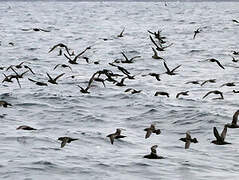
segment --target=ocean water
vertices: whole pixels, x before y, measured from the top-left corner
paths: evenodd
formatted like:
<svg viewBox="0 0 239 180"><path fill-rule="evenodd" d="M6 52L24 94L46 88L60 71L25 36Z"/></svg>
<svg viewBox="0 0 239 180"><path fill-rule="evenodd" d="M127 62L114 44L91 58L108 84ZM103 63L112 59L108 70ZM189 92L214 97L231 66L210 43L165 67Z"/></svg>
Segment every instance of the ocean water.
<svg viewBox="0 0 239 180"><path fill-rule="evenodd" d="M231 2L202 2L198 3L182 2L169 2L166 7L164 2L53 2L42 1L31 2L1 1L0 10L0 42L0 66L6 67L23 62L34 70L35 76L28 71L20 81L22 88L16 83L0 83L0 99L11 103L12 107L6 108L0 107L0 134L1 144L0 179L15 179L36 180L49 179L53 180L94 179L112 179L116 180L131 179L173 179L177 180L236 179L239 174L238 167L239 129L228 129L226 140L233 144L220 147L209 142L214 141L213 129L214 125L221 132L225 123L231 122L233 114L239 107L239 96L231 91L238 90L239 64L232 62L232 51L239 51L239 26L231 20L239 18L239 3ZM134 80L125 79L126 87L119 87L106 81L106 88L99 82L94 82L87 95L82 93L77 85L85 87L93 73L99 70L110 69L115 73L122 74L117 68L107 64L117 59L123 59L122 51L129 57L142 56L130 64L121 63L117 64L126 68L132 75L136 75ZM167 44L174 43L171 47L159 53L166 61L170 69L180 65L175 76L164 75L165 69L162 60L153 59L152 45L147 30L154 31L162 30L161 34L166 37ZM58 50L47 53L57 43L64 43L77 54L89 46L93 47L83 55L89 57L90 64L80 57L77 65L71 65L73 72L66 68L53 69L56 64L63 63L67 64L67 59L63 56L58 56ZM44 82L48 80L46 73L55 76L65 73L58 81L58 86L48 83L47 87L37 86L27 78ZM190 145L190 149L184 150L184 143L178 139L184 137L186 131L190 131L192 136L197 138L199 143ZM106 135L115 132L115 128L123 128L122 134L128 136L121 140L116 140L112 146ZM158 145L157 153L166 159L144 160L143 155L149 154L151 145ZM144 139L145 129L153 123L163 132L159 135L152 134L150 138ZM210 90L221 90L224 94L224 100L213 100L217 95L210 95L204 99L201 98ZM79 139L61 148L57 138L63 136L68 136ZM216 78L216 84L209 83L203 86L184 83L194 80L202 81ZM217 58L226 69L222 69L214 63L202 61L209 58ZM19 125L28 125L38 129L34 131L15 130ZM4 75L15 74L10 70L0 70L0 80L4 80ZM142 76L149 73L161 73L161 81L157 81L153 76ZM171 97L154 96L156 91L167 91ZM143 92L137 94L125 93L126 88L134 88ZM41 28L51 32L22 31L29 28ZM189 91L189 95L176 99L176 94L181 91ZM237 82L235 87L219 86L228 82ZM203 30L193 39L194 31L199 27ZM116 37L125 27L124 38ZM23 68L16 72L25 72ZM93 64L97 60L100 64ZM70 77L77 74L75 78Z"/></svg>

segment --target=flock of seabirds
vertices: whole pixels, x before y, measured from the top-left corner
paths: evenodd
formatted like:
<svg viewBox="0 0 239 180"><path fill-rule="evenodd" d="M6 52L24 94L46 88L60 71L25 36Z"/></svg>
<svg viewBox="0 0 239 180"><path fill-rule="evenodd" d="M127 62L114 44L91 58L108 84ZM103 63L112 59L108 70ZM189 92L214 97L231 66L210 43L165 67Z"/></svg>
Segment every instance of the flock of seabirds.
<svg viewBox="0 0 239 180"><path fill-rule="evenodd" d="M125 82L126 78L130 80L135 79L135 75L132 75L125 67L118 65L121 64L134 63L136 59L141 57L139 56L129 58L122 52L123 59L117 59L108 65L115 67L121 72L121 74L115 73L108 69L99 70L91 76L86 87L82 87L78 85L81 93L89 94L92 86L93 82L101 82L106 88L105 81L112 83L117 86L123 87L126 86ZM142 76L153 76L157 81L161 81L160 77L162 74L166 74L172 76L177 74L176 70L180 68L181 64L173 68L169 68L164 58L159 56L157 52L164 51L174 43L168 44L165 36L162 36L159 30L155 32L148 30L149 36L153 46L152 49L153 54L151 58L158 60L162 60L165 68L166 72L159 74L160 73L150 73ZM84 59L89 64L89 58L83 54L87 51L90 51L91 46L87 47L81 52L75 55L74 51L69 48L64 43L60 43L53 46L49 51L49 53L58 50L59 52L58 56L65 56L68 63L66 64L58 64L52 69L61 68L68 68L72 71L72 66L78 64L78 59ZM8 72L12 70L12 74L7 75L3 71L4 80L3 78L2 83L12 83L16 81L21 89L20 79L23 78L26 73L31 73L35 75L34 71L24 62L19 63L21 64L13 65L6 67L0 66L0 70ZM216 139L210 142L218 145L232 144L225 141L227 132L227 128L239 128L238 122L239 109L233 114L232 122L224 125L223 131L219 135L217 128L213 126L213 132ZM54 84L58 84L57 80L66 74L64 72L56 77L52 77L50 74L46 73L48 78L48 83L47 82L38 81L32 78L27 79L39 86L48 86L49 83ZM143 130L146 131L145 139L149 138L152 134L161 135L161 130L156 128L154 123L148 127ZM185 142L185 149L189 148L191 143L198 143L197 138L192 138L189 131L186 132L186 137L180 138L181 141ZM122 129L118 128L115 133L107 135L107 136L113 146L115 140L127 137L121 134ZM154 144L151 148L151 153L144 156L144 158L153 159L163 159L164 157L158 155L156 150L158 146ZM223 92L218 90L208 91L202 98L203 99L212 94L219 95L216 99L224 99ZM58 140L61 141L61 148L63 148L66 144L79 139L68 137L59 137ZM207 83L215 83L217 79L209 79L202 82L198 81L191 81L185 83L198 84L203 86ZM212 58L204 60L209 62L216 63L219 68L226 69L219 60ZM239 51L232 51L232 62L239 62ZM22 125L16 128L18 130L38 130L26 125ZM141 90L137 90L133 88L129 88L124 91L127 93L136 94L141 92ZM34 31L51 32L47 30L38 28L31 28L29 29L21 29L24 31ZM0 106L6 108L13 105L12 104L3 100L0 100ZM169 93L162 91L157 91L154 96L164 96L169 97ZM176 98L183 96L188 96L189 91L185 91L177 93ZM193 40L203 30L199 28L194 31ZM234 82L228 82L220 86L236 86ZM124 35L125 27L118 36L117 34L117 38L122 38ZM24 73L18 73L19 69L25 69ZM232 19L233 23L239 24L238 20ZM9 45L14 46L14 42L10 42ZM110 40L106 38L101 39L104 41ZM239 91L233 90L234 93L239 93ZM97 60L94 64L100 64ZM72 75L71 78L75 78L77 76Z"/></svg>

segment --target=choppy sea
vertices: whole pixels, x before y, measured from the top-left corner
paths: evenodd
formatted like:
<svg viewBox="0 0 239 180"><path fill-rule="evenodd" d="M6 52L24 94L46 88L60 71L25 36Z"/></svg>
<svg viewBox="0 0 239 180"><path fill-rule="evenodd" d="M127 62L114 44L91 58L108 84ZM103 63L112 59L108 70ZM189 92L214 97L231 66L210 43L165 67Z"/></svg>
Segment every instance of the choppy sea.
<svg viewBox="0 0 239 180"><path fill-rule="evenodd" d="M125 180L152 179L197 180L237 179L239 175L238 169L239 147L239 129L228 129L226 140L232 144L218 147L210 142L215 139L213 132L214 125L221 132L225 123L231 122L233 114L239 107L239 95L232 92L239 89L239 63L232 62L232 51L239 51L239 24L232 22L232 18L239 20L239 2L168 2L166 7L164 2L57 2L39 1L33 2L1 1L0 10L0 66L6 67L23 62L34 70L35 76L28 71L20 81L21 89L16 82L0 84L0 99L11 103L12 107L4 108L0 106L0 179L48 180L99 179ZM81 93L78 85L86 87L92 74L98 70L109 69L115 73L122 74L117 68L107 64L117 59L123 59L122 51L129 57L142 56L130 64L122 63L115 64L127 69L132 75L136 75L134 80L126 79L124 88L105 81L106 87L99 82L93 82L89 95ZM150 40L148 30L154 32L162 29L161 35L166 37L165 41L172 46L159 53L171 68L181 65L177 70L177 75L171 76L162 73L166 71L162 60L152 59L154 45ZM89 58L90 64L80 57L77 65L69 64L64 56L58 56L58 49L48 53L51 47L59 43L64 43L77 54L88 46L92 47L83 55ZM187 130L198 139L199 143L190 145L190 149L184 150L184 143L178 139L184 137ZM123 128L122 134L128 136L111 144L106 135L114 132L116 128ZM151 145L158 145L157 153L166 158L153 160L143 158L144 155L149 154ZM145 140L145 130L151 123L162 130L160 135L153 135ZM58 139L62 135L80 139L61 148ZM224 95L224 100L212 100L218 96L212 94L203 99L201 98L210 90L221 90ZM58 85L49 84L46 73L55 76L65 73L58 81ZM216 79L216 83L208 83L203 86L199 84L186 84L186 82L196 80L202 82L208 79ZM19 125L27 125L38 129L34 131L15 130ZM225 70L213 63L205 60L210 58L219 59ZM2 69L0 73L0 80L4 80L4 75L15 74L10 70ZM48 83L47 87L37 86L27 78ZM137 94L125 93L126 88L134 88L142 91ZM61 63L70 65L73 71L68 68L58 68L53 70L54 66ZM160 73L161 82L152 77L144 76L150 73ZM164 96L154 96L156 91L164 91L169 93L169 98ZM174 97L181 91L189 91L189 96ZM228 82L236 82L234 87L220 86ZM193 39L194 30L201 28L201 32ZM42 28L51 32L35 31L31 28ZM116 37L125 28L123 38ZM14 69L18 72L25 72L24 68Z"/></svg>

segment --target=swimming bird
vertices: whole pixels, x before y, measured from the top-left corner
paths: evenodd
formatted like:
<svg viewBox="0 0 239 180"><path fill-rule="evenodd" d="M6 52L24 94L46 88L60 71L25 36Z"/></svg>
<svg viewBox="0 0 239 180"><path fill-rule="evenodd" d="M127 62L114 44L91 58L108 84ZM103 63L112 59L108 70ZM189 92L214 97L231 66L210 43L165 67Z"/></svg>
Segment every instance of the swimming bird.
<svg viewBox="0 0 239 180"><path fill-rule="evenodd" d="M138 90L131 88L126 89L124 92L131 92L131 94L134 94L139 93L143 90Z"/></svg>
<svg viewBox="0 0 239 180"><path fill-rule="evenodd" d="M121 129L116 129L116 132L108 135L105 137L109 137L112 145L113 145L114 141L114 139L116 139L125 138L126 136L121 135Z"/></svg>
<svg viewBox="0 0 239 180"><path fill-rule="evenodd" d="M123 37L123 34L125 30L125 28L123 28L123 29L119 35L116 36L118 37Z"/></svg>
<svg viewBox="0 0 239 180"><path fill-rule="evenodd" d="M199 28L195 30L194 33L193 39L195 39L196 35L200 33L201 31L201 29Z"/></svg>
<svg viewBox="0 0 239 180"><path fill-rule="evenodd" d="M186 138L180 138L179 140L183 141L184 143L185 141L185 149L188 149L190 145L191 142L196 143L198 143L197 139L195 138L192 139L189 131L187 131L186 134Z"/></svg>
<svg viewBox="0 0 239 180"><path fill-rule="evenodd" d="M28 29L22 29L22 31L31 31L29 30L38 31L49 32L51 31L39 28L32 28Z"/></svg>
<svg viewBox="0 0 239 180"><path fill-rule="evenodd" d="M0 106L7 108L8 106L12 106L13 105L3 100L0 100Z"/></svg>
<svg viewBox="0 0 239 180"><path fill-rule="evenodd" d="M201 86L202 86L207 83L216 83L216 79L210 79L208 80L204 80L206 81L202 82Z"/></svg>
<svg viewBox="0 0 239 180"><path fill-rule="evenodd" d="M160 59L164 60L165 59L159 56L158 55L157 51L152 47L152 49L154 53L155 54L151 57L154 59Z"/></svg>
<svg viewBox="0 0 239 180"><path fill-rule="evenodd" d="M223 84L219 87L228 86L229 87L236 86L235 83L236 82L230 82Z"/></svg>
<svg viewBox="0 0 239 180"><path fill-rule="evenodd" d="M220 96L221 97L217 99L224 99L223 94L221 91L215 90L213 91L209 91L205 96L204 94L203 99L208 96L208 95L213 93L214 94L219 94Z"/></svg>
<svg viewBox="0 0 239 180"><path fill-rule="evenodd" d="M58 140L61 141L62 141L61 146L62 149L66 144L67 143L71 143L72 141L79 140L77 138L65 137L59 137Z"/></svg>
<svg viewBox="0 0 239 180"><path fill-rule="evenodd" d="M128 57L122 52L121 52L125 59L125 61L121 61L121 63L133 63L133 60L137 58L140 58L142 56L137 56L130 58L132 59L128 59Z"/></svg>
<svg viewBox="0 0 239 180"><path fill-rule="evenodd" d="M19 129L24 130L38 130L36 129L26 125L22 125L17 128L15 129L17 130L21 130Z"/></svg>
<svg viewBox="0 0 239 180"><path fill-rule="evenodd" d="M192 80L194 81L189 81L184 84L200 84L200 81L198 80Z"/></svg>
<svg viewBox="0 0 239 180"><path fill-rule="evenodd" d="M156 150L158 146L156 145L155 145L151 147L151 153L149 155L145 155L144 158L151 159L164 159L164 157L160 156L157 155L157 151Z"/></svg>
<svg viewBox="0 0 239 180"><path fill-rule="evenodd" d="M179 65L173 69L171 70L169 69L165 61L164 64L164 65L167 71L165 73L169 75L176 75L176 73L174 71L180 67L182 65Z"/></svg>
<svg viewBox="0 0 239 180"><path fill-rule="evenodd" d="M232 122L225 125L229 128L239 128L239 125L237 124L239 112L239 110L238 110L234 113Z"/></svg>
<svg viewBox="0 0 239 180"><path fill-rule="evenodd" d="M59 75L53 79L48 73L46 73L49 79L48 82L54 84L59 84L56 82L57 80L58 79L64 75L66 73L63 73Z"/></svg>
<svg viewBox="0 0 239 180"><path fill-rule="evenodd" d="M154 96L160 96L158 95L167 96L169 99L169 93L160 91L157 91Z"/></svg>
<svg viewBox="0 0 239 180"><path fill-rule="evenodd" d="M225 139L227 131L227 126L225 125L223 130L220 136L219 134L216 127L213 128L213 132L215 137L216 137L216 140L211 141L211 143L213 143L217 145L219 145L232 144L227 142L226 143Z"/></svg>
<svg viewBox="0 0 239 180"><path fill-rule="evenodd" d="M54 67L53 71L54 70L58 67L69 68L72 72L72 68L68 65L64 64L58 64Z"/></svg>
<svg viewBox="0 0 239 180"><path fill-rule="evenodd" d="M157 135L161 133L161 130L160 129L156 129L154 124L151 124L149 128L145 128L144 131L146 131L145 139L149 138L152 133L155 133Z"/></svg>
<svg viewBox="0 0 239 180"><path fill-rule="evenodd" d="M190 91L184 91L182 92L177 93L176 98L179 98L180 95L187 96L189 96L188 92Z"/></svg>
<svg viewBox="0 0 239 180"><path fill-rule="evenodd" d="M33 80L33 79L28 78L28 80L32 81L33 82L37 85L42 86L48 86L47 83L42 82Z"/></svg>

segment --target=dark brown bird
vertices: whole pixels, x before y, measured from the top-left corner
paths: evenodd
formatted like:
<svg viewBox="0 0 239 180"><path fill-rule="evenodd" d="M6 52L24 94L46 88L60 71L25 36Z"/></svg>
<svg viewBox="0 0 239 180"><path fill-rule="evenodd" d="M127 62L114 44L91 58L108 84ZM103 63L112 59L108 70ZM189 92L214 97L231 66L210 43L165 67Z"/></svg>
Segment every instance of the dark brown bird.
<svg viewBox="0 0 239 180"><path fill-rule="evenodd" d="M49 79L48 82L54 84L59 84L56 82L57 80L58 79L64 75L66 73L63 73L59 75L53 79L48 73L46 73Z"/></svg>
<svg viewBox="0 0 239 180"><path fill-rule="evenodd" d="M22 29L22 31L28 31L32 30L37 32L41 31L45 32L49 32L51 31L39 28L32 28L28 29Z"/></svg>
<svg viewBox="0 0 239 180"><path fill-rule="evenodd" d="M167 71L165 73L169 75L176 75L176 73L174 71L180 67L182 65L179 65L173 69L171 70L169 69L165 61L164 64L164 65Z"/></svg>
<svg viewBox="0 0 239 180"><path fill-rule="evenodd" d="M157 51L152 47L152 49L154 53L155 54L151 57L154 59L160 59L164 60L165 59L159 56L158 55Z"/></svg>
<svg viewBox="0 0 239 180"><path fill-rule="evenodd" d="M35 75L35 74L29 66L25 65L24 64L24 68L25 68L29 70L30 70L31 73Z"/></svg>
<svg viewBox="0 0 239 180"><path fill-rule="evenodd" d="M237 124L239 112L239 110L238 110L234 113L232 122L225 125L229 128L239 128L239 125Z"/></svg>
<svg viewBox="0 0 239 180"><path fill-rule="evenodd" d="M125 28L123 28L123 29L119 35L116 36L118 37L123 37L123 34L125 30Z"/></svg>
<svg viewBox="0 0 239 180"><path fill-rule="evenodd" d="M187 96L189 96L188 92L190 91L184 91L182 92L177 93L176 98L179 98L180 95Z"/></svg>
<svg viewBox="0 0 239 180"><path fill-rule="evenodd" d="M149 138L152 133L155 133L157 135L161 133L161 130L160 129L156 129L154 124L151 124L149 128L145 128L144 131L146 131L145 139Z"/></svg>
<svg viewBox="0 0 239 180"><path fill-rule="evenodd" d="M184 84L200 84L200 81L198 80L192 80L194 81L189 81Z"/></svg>
<svg viewBox="0 0 239 180"><path fill-rule="evenodd" d="M161 44L157 44L152 37L151 35L150 38L153 43L156 47L156 50L159 51L163 51L167 48L173 45L173 43L169 44L168 46L164 46L164 48Z"/></svg>
<svg viewBox="0 0 239 180"><path fill-rule="evenodd" d="M151 147L151 153L149 155L145 155L144 158L151 159L164 159L164 157L160 156L157 155L157 151L156 150L158 146L156 145L155 145Z"/></svg>
<svg viewBox="0 0 239 180"><path fill-rule="evenodd" d="M192 139L189 131L187 131L186 134L186 138L180 138L179 140L183 141L184 143L185 141L185 149L188 149L190 145L191 142L196 143L198 143L197 139L195 138Z"/></svg>
<svg viewBox="0 0 239 180"><path fill-rule="evenodd" d="M223 65L222 67L222 64L216 59L212 58L207 60L211 62L216 62L220 68L221 67L223 69L225 69Z"/></svg>
<svg viewBox="0 0 239 180"><path fill-rule="evenodd" d="M28 79L36 84L36 85L41 86L48 86L47 83L36 81L32 79L28 78Z"/></svg>
<svg viewBox="0 0 239 180"><path fill-rule="evenodd" d="M69 65L63 64L57 64L54 68L53 70L55 70L57 67L68 68L72 71L72 69Z"/></svg>
<svg viewBox="0 0 239 180"><path fill-rule="evenodd" d="M232 87L232 86L236 86L234 82L231 82L223 84L219 87L227 86Z"/></svg>
<svg viewBox="0 0 239 180"><path fill-rule="evenodd" d="M87 47L87 48L74 57L74 59L72 59L69 57L64 53L64 56L70 61L67 61L71 64L79 64L75 61L77 61L77 59L89 49L91 49L91 47Z"/></svg>
<svg viewBox="0 0 239 180"><path fill-rule="evenodd" d="M157 91L154 96L160 96L158 95L167 96L169 99L169 93L160 91Z"/></svg>
<svg viewBox="0 0 239 180"><path fill-rule="evenodd" d="M215 137L216 137L216 140L211 141L211 143L213 143L217 145L219 145L232 144L227 142L226 143L225 139L227 131L227 126L225 125L223 130L220 136L219 134L216 127L213 128L213 132Z"/></svg>
<svg viewBox="0 0 239 180"><path fill-rule="evenodd" d="M20 130L20 129L23 130L38 130L36 129L26 125L22 125L17 128L15 129Z"/></svg>
<svg viewBox="0 0 239 180"><path fill-rule="evenodd" d="M224 99L223 94L221 91L215 90L213 91L209 91L205 96L204 94L203 99L208 96L208 95L213 93L214 94L219 94L220 96L221 97L217 99Z"/></svg>
<svg viewBox="0 0 239 180"><path fill-rule="evenodd" d="M232 21L235 23L239 23L239 21L234 19Z"/></svg>
<svg viewBox="0 0 239 180"><path fill-rule="evenodd" d="M128 57L122 52L121 52L125 59L125 61L121 61L121 63L133 63L133 60L137 58L140 58L142 56L137 56L130 58L132 59L128 59Z"/></svg>
<svg viewBox="0 0 239 180"><path fill-rule="evenodd" d="M114 85L119 86L126 86L126 84L124 84L125 79L129 77L125 77L123 78L122 78L120 82L118 82Z"/></svg>
<svg viewBox="0 0 239 180"><path fill-rule="evenodd" d="M143 90L138 90L131 88L126 89L124 92L131 92L131 94L134 94L139 93Z"/></svg>
<svg viewBox="0 0 239 180"><path fill-rule="evenodd" d="M230 55L232 58L232 62L236 62L235 63L239 61L239 59L235 59L235 57Z"/></svg>
<svg viewBox="0 0 239 180"><path fill-rule="evenodd" d="M210 79L208 80L204 80L206 81L202 82L201 86L202 86L207 83L216 83L216 79Z"/></svg>
<svg viewBox="0 0 239 180"><path fill-rule="evenodd" d="M195 30L194 33L193 39L195 39L196 35L200 33L201 31L201 29L199 28Z"/></svg>
<svg viewBox="0 0 239 180"><path fill-rule="evenodd" d="M125 138L126 136L121 135L121 129L116 129L116 132L108 135L105 137L109 137L112 145L113 145L114 141L114 139L116 139Z"/></svg>
<svg viewBox="0 0 239 180"><path fill-rule="evenodd" d="M65 48L66 51L69 56L71 55L69 51L69 49L65 44L61 43L54 45L49 51L48 53L52 52L52 51L58 47L63 48Z"/></svg>
<svg viewBox="0 0 239 180"><path fill-rule="evenodd" d="M79 140L77 138L65 137L59 137L58 140L61 141L62 141L61 146L62 149L66 144L67 143L71 143L72 141Z"/></svg>
<svg viewBox="0 0 239 180"><path fill-rule="evenodd" d="M161 81L160 76L160 74L156 73L151 73L147 74L149 75L156 78L157 81Z"/></svg>
<svg viewBox="0 0 239 180"><path fill-rule="evenodd" d="M7 108L9 106L13 106L9 103L5 101L1 100L0 100L0 106Z"/></svg>

